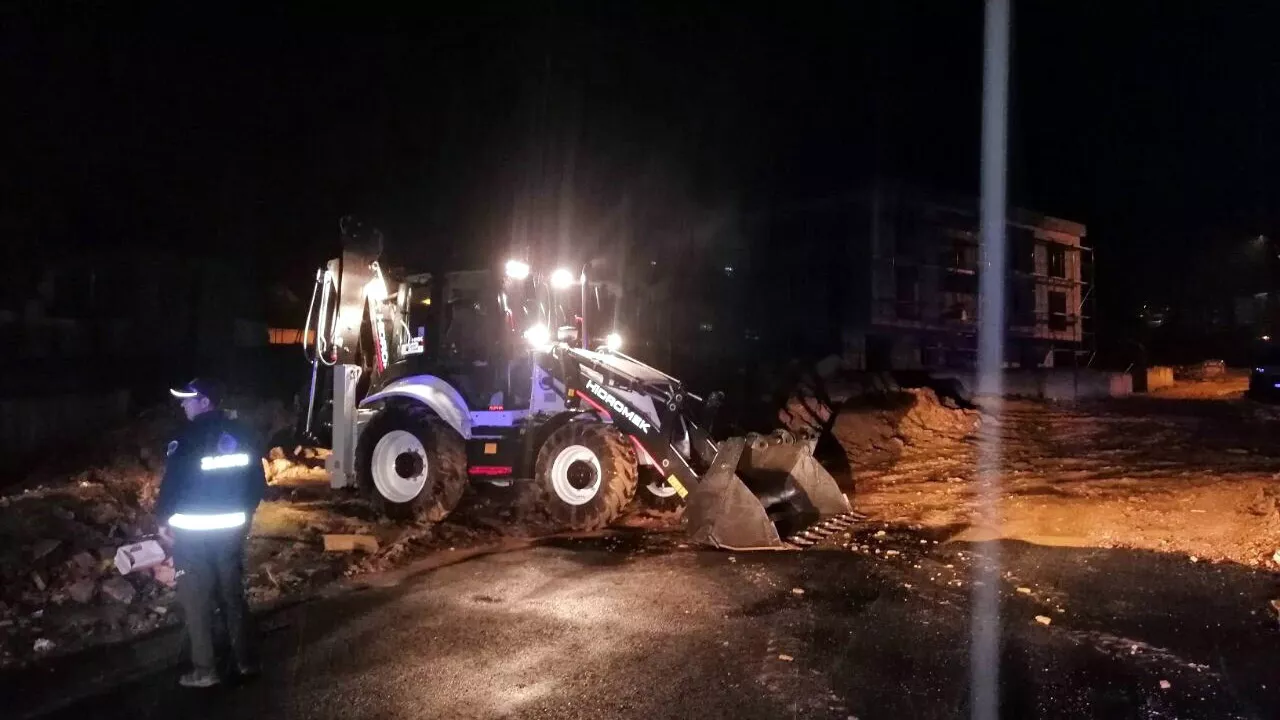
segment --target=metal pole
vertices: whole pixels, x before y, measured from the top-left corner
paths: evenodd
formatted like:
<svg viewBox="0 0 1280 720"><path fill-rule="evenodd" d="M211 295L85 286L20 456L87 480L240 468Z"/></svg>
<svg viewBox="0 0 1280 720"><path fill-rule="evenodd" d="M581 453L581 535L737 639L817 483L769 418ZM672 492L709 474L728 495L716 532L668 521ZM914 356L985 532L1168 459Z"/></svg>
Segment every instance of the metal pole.
<svg viewBox="0 0 1280 720"><path fill-rule="evenodd" d="M978 393L992 403L990 410L1000 417L1004 361L1006 177L1007 150L1006 135L1010 18L1010 0L986 0L985 10L980 213L982 263L980 285ZM976 565L972 599L970 664L971 678L971 717L977 720L996 720L999 716L1000 609L999 589L1001 578L998 540L983 542ZM978 446L978 526L998 529L998 512L1001 458L998 434L985 433Z"/></svg>

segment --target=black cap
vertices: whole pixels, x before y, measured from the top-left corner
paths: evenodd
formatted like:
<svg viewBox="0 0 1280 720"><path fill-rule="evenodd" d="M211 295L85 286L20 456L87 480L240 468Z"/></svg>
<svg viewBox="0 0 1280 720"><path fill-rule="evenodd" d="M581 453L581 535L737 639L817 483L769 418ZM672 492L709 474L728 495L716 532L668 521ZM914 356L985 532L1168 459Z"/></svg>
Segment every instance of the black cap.
<svg viewBox="0 0 1280 720"><path fill-rule="evenodd" d="M180 388L169 390L172 396L182 399L200 396L207 398L212 405L218 405L222 398L221 386L214 381L204 378L197 378L190 381Z"/></svg>

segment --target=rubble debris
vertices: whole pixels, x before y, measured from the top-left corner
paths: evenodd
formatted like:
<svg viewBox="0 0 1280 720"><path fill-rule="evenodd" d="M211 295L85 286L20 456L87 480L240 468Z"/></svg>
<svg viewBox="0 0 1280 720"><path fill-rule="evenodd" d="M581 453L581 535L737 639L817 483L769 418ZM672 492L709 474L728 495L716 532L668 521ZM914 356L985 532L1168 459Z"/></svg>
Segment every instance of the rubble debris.
<svg viewBox="0 0 1280 720"><path fill-rule="evenodd" d="M38 638L33 645L33 650L37 653L46 653L52 651L55 646L53 642L44 638Z"/></svg>
<svg viewBox="0 0 1280 720"><path fill-rule="evenodd" d="M1037 615L1035 618L1036 622L1046 626L1051 624L1052 620L1049 616Z"/></svg>
<svg viewBox="0 0 1280 720"><path fill-rule="evenodd" d="M47 556L61 545L61 541L56 539L43 539L35 544L32 549L32 556L33 560L39 560Z"/></svg>
<svg viewBox="0 0 1280 720"><path fill-rule="evenodd" d="M798 596L802 596L805 594L805 590L802 588L793 588L791 591L792 594Z"/></svg>
<svg viewBox="0 0 1280 720"><path fill-rule="evenodd" d="M31 572L31 578L33 583L40 592L46 591L46 584L41 575L37 572Z"/></svg>
<svg viewBox="0 0 1280 720"><path fill-rule="evenodd" d="M101 590L104 595L116 602L125 605L131 604L136 595L136 590L129 581L121 577L114 577L102 583Z"/></svg>
<svg viewBox="0 0 1280 720"><path fill-rule="evenodd" d="M375 537L367 535L341 534L324 534L323 539L325 552L348 552L358 550L371 554L378 552L378 543Z"/></svg>
<svg viewBox="0 0 1280 720"><path fill-rule="evenodd" d="M1031 594L1032 592L1031 588L1025 587L1018 587L1016 592L1023 594Z"/></svg>
<svg viewBox="0 0 1280 720"><path fill-rule="evenodd" d="M169 561L156 566L151 569L152 577L160 584L171 588L176 586L177 580L177 572L172 562Z"/></svg>
<svg viewBox="0 0 1280 720"><path fill-rule="evenodd" d="M93 555L85 551L82 551L72 556L71 560L74 566L82 572L86 573L94 570L100 566L99 560L95 559Z"/></svg>
<svg viewBox="0 0 1280 720"><path fill-rule="evenodd" d="M67 587L67 593L76 603L85 604L91 602L95 595L97 590L97 583L92 579L88 578L84 578L73 583Z"/></svg>
<svg viewBox="0 0 1280 720"><path fill-rule="evenodd" d="M1159 681L1159 687L1163 690L1167 690L1171 688L1171 683L1168 681L1163 679Z"/></svg>
<svg viewBox="0 0 1280 720"><path fill-rule="evenodd" d="M794 661L794 657L790 655L786 654L778 654L778 660L786 662L790 662Z"/></svg>

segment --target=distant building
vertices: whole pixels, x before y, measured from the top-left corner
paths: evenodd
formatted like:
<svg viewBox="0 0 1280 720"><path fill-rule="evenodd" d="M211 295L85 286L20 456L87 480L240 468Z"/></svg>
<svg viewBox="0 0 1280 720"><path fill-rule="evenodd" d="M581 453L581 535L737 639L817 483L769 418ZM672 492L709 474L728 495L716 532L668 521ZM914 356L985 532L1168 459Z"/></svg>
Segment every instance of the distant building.
<svg viewBox="0 0 1280 720"><path fill-rule="evenodd" d="M960 200L881 186L872 189L866 203L868 229L855 251L865 262L860 273L862 281L850 287L850 313L844 335L846 356L869 369L968 367L974 363L977 345L980 274L988 270L980 262L977 200ZM1092 342L1091 281L1093 273L1092 251L1084 243L1085 225L1010 207L1006 226L1007 248L1005 283L1006 365L1023 367L1052 366L1089 350Z"/></svg>

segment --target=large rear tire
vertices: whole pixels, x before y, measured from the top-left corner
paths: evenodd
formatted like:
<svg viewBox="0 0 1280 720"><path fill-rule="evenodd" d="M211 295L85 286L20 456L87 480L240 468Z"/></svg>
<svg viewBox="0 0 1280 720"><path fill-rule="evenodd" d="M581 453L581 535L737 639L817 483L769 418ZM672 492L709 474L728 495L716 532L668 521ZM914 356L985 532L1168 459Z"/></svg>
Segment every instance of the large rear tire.
<svg viewBox="0 0 1280 720"><path fill-rule="evenodd" d="M373 418L361 434L356 450L357 473L360 490L378 512L393 519L439 522L452 512L461 500L468 482L465 445L461 437L450 427L425 408L417 406L398 406L385 409Z"/></svg>
<svg viewBox="0 0 1280 720"><path fill-rule="evenodd" d="M637 461L631 443L617 430L610 425L587 421L573 421L554 431L547 439L538 453L535 475L545 508L557 523L570 530L591 530L605 527L616 519L634 496L637 483Z"/></svg>

